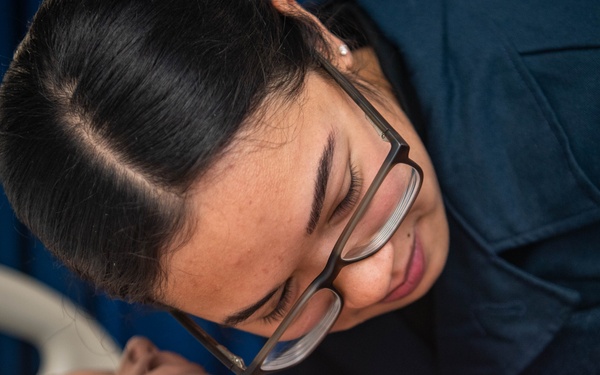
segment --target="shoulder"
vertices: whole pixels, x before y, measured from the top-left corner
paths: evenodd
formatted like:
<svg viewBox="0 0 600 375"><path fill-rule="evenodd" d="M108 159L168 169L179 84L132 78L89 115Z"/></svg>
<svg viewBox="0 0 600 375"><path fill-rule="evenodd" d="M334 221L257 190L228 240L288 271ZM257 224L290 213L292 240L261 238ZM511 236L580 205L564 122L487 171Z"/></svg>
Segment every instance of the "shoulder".
<svg viewBox="0 0 600 375"><path fill-rule="evenodd" d="M496 251L523 245L561 234L600 220L600 147L600 108L593 103L600 103L600 24L597 20L600 4L596 1L498 1L409 2L357 0L377 24L381 31L401 54L426 127L425 140L439 177L448 207L458 219L483 245Z"/></svg>

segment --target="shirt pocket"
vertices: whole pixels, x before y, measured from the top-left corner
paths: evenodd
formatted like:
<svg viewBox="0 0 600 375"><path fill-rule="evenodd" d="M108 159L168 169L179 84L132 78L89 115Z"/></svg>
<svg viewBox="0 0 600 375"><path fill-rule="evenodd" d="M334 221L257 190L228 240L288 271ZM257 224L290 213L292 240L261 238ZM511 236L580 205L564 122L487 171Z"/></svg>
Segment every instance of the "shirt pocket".
<svg viewBox="0 0 600 375"><path fill-rule="evenodd" d="M600 50L589 45L565 44L523 51L515 45L515 30L506 31L495 21L476 11L461 8L459 25L469 25L471 31L449 26L446 70L450 88L446 105L445 120L448 124L442 137L447 151L433 152L448 208L476 239L495 252L528 244L566 232L600 219L600 95L599 72ZM533 37L528 36L528 46L535 46ZM539 40L544 41L543 35L538 35Z"/></svg>

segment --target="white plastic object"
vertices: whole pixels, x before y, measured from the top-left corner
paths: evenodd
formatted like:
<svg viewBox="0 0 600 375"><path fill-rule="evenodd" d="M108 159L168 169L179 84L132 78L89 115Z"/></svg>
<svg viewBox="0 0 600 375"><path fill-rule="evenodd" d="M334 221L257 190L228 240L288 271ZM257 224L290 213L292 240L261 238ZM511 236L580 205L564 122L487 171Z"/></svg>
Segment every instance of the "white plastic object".
<svg viewBox="0 0 600 375"><path fill-rule="evenodd" d="M74 370L88 369L113 371L117 369L120 360L121 350L108 333L89 315L79 308L65 296L29 276L0 264L0 330L34 345L39 350L40 360L39 375L61 375Z"/></svg>

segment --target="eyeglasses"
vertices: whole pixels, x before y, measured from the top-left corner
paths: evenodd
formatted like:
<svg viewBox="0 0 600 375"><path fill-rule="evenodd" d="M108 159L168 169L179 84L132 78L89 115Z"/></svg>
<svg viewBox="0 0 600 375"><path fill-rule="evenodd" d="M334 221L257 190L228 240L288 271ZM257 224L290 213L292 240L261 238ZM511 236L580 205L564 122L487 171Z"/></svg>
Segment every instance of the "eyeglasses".
<svg viewBox="0 0 600 375"><path fill-rule="evenodd" d="M309 355L325 337L337 319L343 307L343 297L333 284L343 267L365 259L380 250L389 240L400 225L416 198L421 187L423 174L421 168L409 158L409 145L390 125L365 97L333 66L321 56L320 63L324 69L361 109L382 140L382 147L389 147L386 158L385 151L375 153L381 156L381 166L377 173L360 181L353 178L352 184L363 184L369 186L337 241L323 270L306 289L247 368L242 360L217 342L188 316L181 311L171 311L172 315L214 355L236 375L263 374L284 369L299 363Z"/></svg>

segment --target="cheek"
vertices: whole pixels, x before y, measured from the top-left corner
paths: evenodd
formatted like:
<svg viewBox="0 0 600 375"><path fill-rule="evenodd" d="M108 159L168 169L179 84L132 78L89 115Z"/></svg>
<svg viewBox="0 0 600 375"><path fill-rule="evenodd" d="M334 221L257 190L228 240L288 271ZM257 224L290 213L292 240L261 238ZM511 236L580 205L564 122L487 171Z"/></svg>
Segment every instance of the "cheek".
<svg viewBox="0 0 600 375"><path fill-rule="evenodd" d="M401 220L408 208L409 203L414 197L418 183L420 177L413 168L405 164L401 163L393 166L375 193L359 224L353 233L352 238L360 238L366 241L370 240L389 224L394 224ZM351 244L349 245L361 245L357 243Z"/></svg>
<svg viewBox="0 0 600 375"><path fill-rule="evenodd" d="M311 297L302 310L295 318L286 330L282 338L283 341L292 340L300 338L307 335L317 335L325 333L337 317L342 306L341 301L333 292L328 289L322 289L317 292Z"/></svg>

